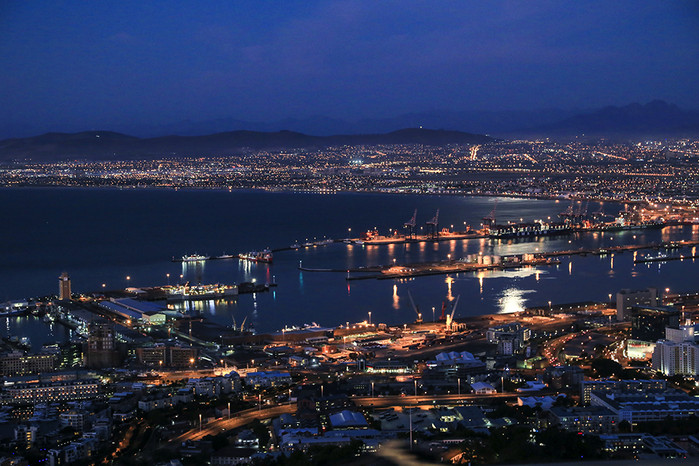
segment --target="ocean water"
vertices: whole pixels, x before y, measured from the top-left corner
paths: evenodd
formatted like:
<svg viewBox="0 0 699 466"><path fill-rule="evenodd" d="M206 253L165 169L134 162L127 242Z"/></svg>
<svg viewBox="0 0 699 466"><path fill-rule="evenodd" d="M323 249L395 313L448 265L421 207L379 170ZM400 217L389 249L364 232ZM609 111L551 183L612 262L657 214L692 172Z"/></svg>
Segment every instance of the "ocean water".
<svg viewBox="0 0 699 466"><path fill-rule="evenodd" d="M268 293L241 296L231 303L202 302L189 309L224 325L240 324L245 318L260 332L313 322L329 326L368 319L393 324L414 320L415 314L407 296L409 290L426 321L431 320L433 307L438 318L442 304L460 295L456 316L515 311L525 306L607 299L621 289L654 286L676 292L696 290L697 261L633 264L632 252L609 256L561 257L561 265L508 271L431 276L405 280L366 280L347 282L343 273L300 272L297 266L343 269L356 266L412 262L462 257L475 253L499 255L683 239L699 239L699 231L696 227L672 227L661 230L592 233L518 241L460 240L439 243L380 246L335 244L296 251L276 252L273 264L257 264L230 259L196 264L173 263L171 258L194 253L213 255L287 246L297 241L354 236L375 226L382 232L401 227L418 208L418 226L434 216L439 208L440 227L463 228L464 222L476 228L494 206L494 198L426 195L340 194L334 195L205 190L61 188L0 188L0 209L3 221L0 238L0 301L58 293L58 274L69 272L74 292L83 292L181 282L202 283L276 282L278 286ZM498 198L497 211L498 222L554 218L569 202ZM6 323L0 333L14 334L22 329ZM44 332L38 323L25 331L36 334ZM621 206L604 205L607 213L618 211ZM599 206L590 204L590 212Z"/></svg>

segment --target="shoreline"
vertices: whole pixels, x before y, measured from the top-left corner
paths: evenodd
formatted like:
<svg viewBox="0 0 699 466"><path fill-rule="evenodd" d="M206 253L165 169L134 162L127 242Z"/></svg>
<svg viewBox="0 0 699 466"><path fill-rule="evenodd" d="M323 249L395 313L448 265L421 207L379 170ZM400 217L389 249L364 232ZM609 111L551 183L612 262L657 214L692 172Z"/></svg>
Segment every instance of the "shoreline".
<svg viewBox="0 0 699 466"><path fill-rule="evenodd" d="M601 203L640 205L648 204L648 201L637 199L622 200L620 199L589 197L577 194L565 195L548 194L530 195L515 193L496 193L426 192L371 190L335 190L331 191L300 189L276 188L233 188L222 186L199 187L183 186L144 186L132 185L122 186L82 185L76 186L44 184L26 184L24 185L0 186L1 190L47 190L51 189L68 190L112 190L116 191L129 190L163 190L193 192L210 192L214 191L248 193L286 194L308 194L325 196L338 194L351 195L380 195L403 196L434 196L500 198L547 201L587 201ZM672 203L679 205L691 204L691 201L673 200Z"/></svg>

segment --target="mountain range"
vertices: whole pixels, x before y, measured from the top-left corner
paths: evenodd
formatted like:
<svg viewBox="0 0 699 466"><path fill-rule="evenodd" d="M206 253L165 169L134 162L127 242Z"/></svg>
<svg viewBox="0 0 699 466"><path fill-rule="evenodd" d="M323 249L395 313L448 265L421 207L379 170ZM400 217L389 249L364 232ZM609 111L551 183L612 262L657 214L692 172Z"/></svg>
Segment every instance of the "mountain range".
<svg viewBox="0 0 699 466"><path fill-rule="evenodd" d="M699 112L684 110L675 105L660 100L656 100L643 105L636 103L621 107L610 106L588 113L573 116L555 123L529 129L529 133L544 135L551 137L562 136L584 136L613 138L617 137L663 137L694 136L699 135Z"/></svg>
<svg viewBox="0 0 699 466"><path fill-rule="evenodd" d="M360 120L353 122L320 117L305 119L290 119L266 123L256 123L227 119L196 123L187 122L139 131L161 135L154 137L139 137L111 131L86 131L74 133L48 133L38 136L0 140L0 160L17 159L52 160L71 158L105 159L152 158L167 156L205 156L234 154L245 150L311 148L344 145L403 144L417 143L431 145L454 143L484 143L492 140L489 135L495 135L501 138L528 137L547 137L556 139L587 138L601 138L629 140L642 138L689 137L699 136L699 111L686 110L664 101L656 100L643 105L636 103L620 107L610 106L595 110L575 113L570 111L554 110L512 112L433 112L415 113L387 119ZM422 128L442 128L434 131Z"/></svg>
<svg viewBox="0 0 699 466"><path fill-rule="evenodd" d="M439 145L454 144L482 144L492 141L491 137L455 131L409 128L382 134L336 135L332 136L313 136L291 131L266 132L246 131L232 131L200 136L169 136L153 138L140 138L110 131L94 131L75 133L49 133L35 137L0 140L0 160L30 159L36 161L46 161L70 159L84 159L101 160L149 159L165 157L222 156L238 154L250 150L275 150L313 148L348 145L407 144Z"/></svg>

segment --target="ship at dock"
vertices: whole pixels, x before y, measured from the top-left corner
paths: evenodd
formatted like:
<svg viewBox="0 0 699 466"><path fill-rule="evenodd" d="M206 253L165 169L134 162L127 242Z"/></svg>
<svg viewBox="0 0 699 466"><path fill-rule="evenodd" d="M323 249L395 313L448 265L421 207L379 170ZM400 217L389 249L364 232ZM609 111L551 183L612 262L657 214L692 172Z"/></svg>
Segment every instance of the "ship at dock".
<svg viewBox="0 0 699 466"><path fill-rule="evenodd" d="M187 285L164 287L162 288L165 293L166 300L170 302L195 301L201 300L235 298L238 294L238 285L223 285L219 284L205 285Z"/></svg>
<svg viewBox="0 0 699 466"><path fill-rule="evenodd" d="M504 225L494 225L489 228L488 233L489 237L495 239L524 238L568 234L572 231L571 226L561 223L532 222L534 223L516 223Z"/></svg>
<svg viewBox="0 0 699 466"><path fill-rule="evenodd" d="M192 254L190 255L185 255L178 259L173 257L172 261L175 262L202 262L207 260L211 258L208 256L201 255L197 254Z"/></svg>
<svg viewBox="0 0 699 466"><path fill-rule="evenodd" d="M265 249L261 251L253 251L246 253L242 253L238 255L239 259L244 260L256 262L268 263L272 263L273 259L273 252L269 249Z"/></svg>

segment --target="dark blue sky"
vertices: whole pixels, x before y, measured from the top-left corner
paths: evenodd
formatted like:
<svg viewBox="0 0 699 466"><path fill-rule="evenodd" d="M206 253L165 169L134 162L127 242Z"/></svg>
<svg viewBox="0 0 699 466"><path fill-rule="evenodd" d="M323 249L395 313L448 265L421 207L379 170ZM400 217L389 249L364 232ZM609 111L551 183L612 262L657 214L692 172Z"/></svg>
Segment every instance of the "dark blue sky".
<svg viewBox="0 0 699 466"><path fill-rule="evenodd" d="M424 110L497 110L535 108L588 108L664 99L685 108L699 108L699 2L693 1L349 1L128 1L45 1L3 0L0 5L0 136L49 130L104 129L126 125L156 125L189 119L195 121L224 118L259 121L320 115L349 119L390 116Z"/></svg>

